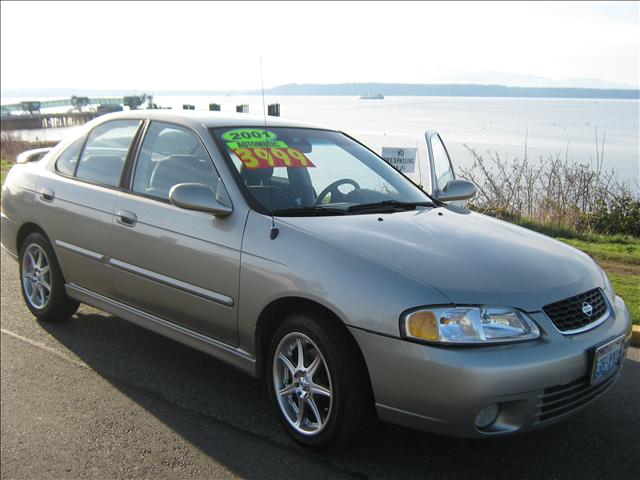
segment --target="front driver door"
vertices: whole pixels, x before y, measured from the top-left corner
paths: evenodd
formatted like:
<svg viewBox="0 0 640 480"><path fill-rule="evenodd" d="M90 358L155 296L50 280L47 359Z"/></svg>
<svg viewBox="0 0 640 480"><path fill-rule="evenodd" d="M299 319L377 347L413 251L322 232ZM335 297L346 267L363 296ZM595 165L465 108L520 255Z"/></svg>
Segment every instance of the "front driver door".
<svg viewBox="0 0 640 480"><path fill-rule="evenodd" d="M237 309L240 263L240 249L246 213L238 209L226 217L216 217L208 213L184 210L169 203L169 191L174 184L194 182L208 184L219 192L219 198L226 195L212 160L195 132L182 126L152 121L145 134L133 172L130 190L122 192L117 200L115 211L112 261L114 286L118 300L134 307L231 345L237 345Z"/></svg>

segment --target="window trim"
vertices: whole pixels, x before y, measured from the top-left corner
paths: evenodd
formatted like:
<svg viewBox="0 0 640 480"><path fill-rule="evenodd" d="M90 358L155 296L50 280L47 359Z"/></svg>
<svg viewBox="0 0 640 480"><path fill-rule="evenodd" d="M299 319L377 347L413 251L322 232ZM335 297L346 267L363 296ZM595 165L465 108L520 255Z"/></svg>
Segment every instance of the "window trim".
<svg viewBox="0 0 640 480"><path fill-rule="evenodd" d="M126 158L125 163L120 179L119 185L120 189L126 189L129 184L133 181L133 176L135 164L145 136L151 122L148 118L145 118L141 126L136 133L134 140Z"/></svg>

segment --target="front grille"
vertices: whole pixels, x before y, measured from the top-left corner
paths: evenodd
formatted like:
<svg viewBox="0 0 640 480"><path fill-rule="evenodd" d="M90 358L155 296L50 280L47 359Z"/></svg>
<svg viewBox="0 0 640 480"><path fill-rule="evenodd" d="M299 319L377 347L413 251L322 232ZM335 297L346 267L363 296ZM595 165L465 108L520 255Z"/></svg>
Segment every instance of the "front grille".
<svg viewBox="0 0 640 480"><path fill-rule="evenodd" d="M547 305L542 308L544 312L561 332L568 332L582 328L599 319L607 312L607 304L601 289L594 289L587 292ZM585 314L582 308L589 304L592 308L591 315Z"/></svg>
<svg viewBox="0 0 640 480"><path fill-rule="evenodd" d="M619 374L615 374L610 378L597 385L590 385L589 377L584 377L566 384L547 388L540 397L540 402L538 405L537 422L544 422L565 414L585 405L605 392L615 381Z"/></svg>

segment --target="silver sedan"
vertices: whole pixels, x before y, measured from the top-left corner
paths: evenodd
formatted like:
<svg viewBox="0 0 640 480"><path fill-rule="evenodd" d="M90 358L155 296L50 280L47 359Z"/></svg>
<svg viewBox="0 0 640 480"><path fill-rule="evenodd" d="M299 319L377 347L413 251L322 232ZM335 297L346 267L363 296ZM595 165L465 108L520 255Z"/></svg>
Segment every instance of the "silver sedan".
<svg viewBox="0 0 640 480"><path fill-rule="evenodd" d="M558 241L466 209L458 203L474 195L474 185L457 178L440 136L427 132L430 186L419 186L358 141L336 130L281 119L193 112L133 111L106 115L90 123L43 157L26 155L10 172L2 189L2 246L19 261L23 299L40 321L62 321L74 314L80 302L91 305L215 356L251 375L265 377L276 413L286 431L301 444L319 450L346 444L364 433L376 418L447 435L488 437L526 431L567 417L609 389L619 376L631 332L630 316L622 299L616 295L604 272L586 255Z"/></svg>

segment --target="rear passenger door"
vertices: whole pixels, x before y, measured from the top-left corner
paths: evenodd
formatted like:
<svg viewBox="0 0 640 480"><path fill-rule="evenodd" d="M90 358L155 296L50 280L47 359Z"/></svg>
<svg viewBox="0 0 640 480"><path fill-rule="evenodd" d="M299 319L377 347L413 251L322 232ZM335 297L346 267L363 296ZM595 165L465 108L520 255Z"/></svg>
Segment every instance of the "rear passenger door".
<svg viewBox="0 0 640 480"><path fill-rule="evenodd" d="M208 213L185 210L174 206L169 201L170 188L179 183L200 183L209 185L223 203L231 204L211 158L197 134L191 129L177 125L155 121L150 123L144 136L133 171L130 190L121 192L116 205L112 256L113 276L116 294L120 301L141 310L232 345L237 345L236 320L242 233L246 217L234 212L227 217L216 217Z"/></svg>
<svg viewBox="0 0 640 480"><path fill-rule="evenodd" d="M120 180L128 153L142 121L132 119L108 121L97 126L85 137L79 139L64 150L54 162L54 171L42 176L38 186L40 193L39 201L42 207L38 209L41 216L40 223L51 238L62 268L66 281L104 295L112 295L113 289L110 270L106 262L111 250L110 242L113 211L120 186Z"/></svg>

